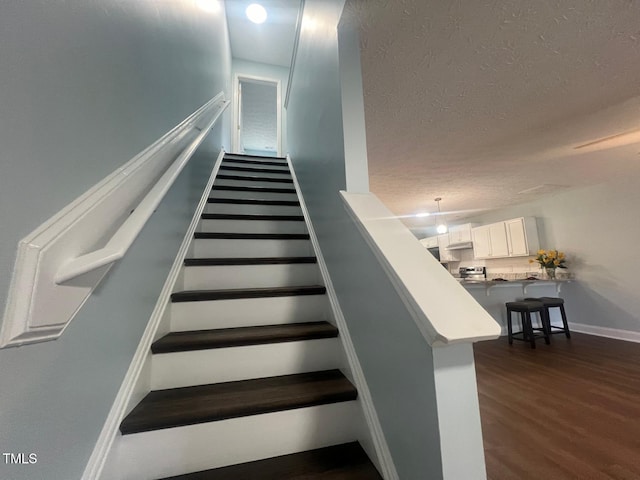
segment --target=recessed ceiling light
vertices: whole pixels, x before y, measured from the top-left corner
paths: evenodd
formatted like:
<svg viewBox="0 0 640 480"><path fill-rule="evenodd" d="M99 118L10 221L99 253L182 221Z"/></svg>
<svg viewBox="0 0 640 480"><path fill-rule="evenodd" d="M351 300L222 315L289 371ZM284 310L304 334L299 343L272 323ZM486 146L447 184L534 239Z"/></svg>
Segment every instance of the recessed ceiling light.
<svg viewBox="0 0 640 480"><path fill-rule="evenodd" d="M248 6L246 10L246 14L248 19L254 23L259 24L264 23L267 18L267 13L264 7L255 3Z"/></svg>

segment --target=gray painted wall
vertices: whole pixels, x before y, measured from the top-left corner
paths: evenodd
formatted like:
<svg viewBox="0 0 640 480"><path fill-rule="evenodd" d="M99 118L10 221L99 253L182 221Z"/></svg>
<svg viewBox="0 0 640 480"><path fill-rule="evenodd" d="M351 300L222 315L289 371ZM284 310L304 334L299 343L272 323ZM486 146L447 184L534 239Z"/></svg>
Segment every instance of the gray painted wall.
<svg viewBox="0 0 640 480"><path fill-rule="evenodd" d="M521 216L532 216L537 217L541 248L562 250L567 254L569 270L577 277L575 282L563 287L562 295L565 299L569 322L640 332L640 299L636 289L637 269L640 264L640 250L637 245L640 234L640 221L634 209L640 203L639 174L588 188L570 191L533 202L484 214L471 220L480 223L488 223Z"/></svg>
<svg viewBox="0 0 640 480"><path fill-rule="evenodd" d="M223 89L230 98L230 53L223 8L216 14L201 12L193 2L159 2L152 0L87 2L83 0L59 1L0 1L0 183L0 305L3 311L18 241L74 199L146 147ZM36 465L8 466L0 462L0 478L39 480L71 480L80 477L142 334L209 175L217 150L229 140L219 125L180 176L123 260L114 267L59 340L0 351L0 452L37 453Z"/></svg>
<svg viewBox="0 0 640 480"><path fill-rule="evenodd" d="M303 30L292 85L288 114L289 147L296 172L332 279L394 460L400 477L404 480L442 478L432 352L371 251L345 211L338 192L346 186L340 80L336 29L330 26L336 25L344 2L339 0L306 0L305 17L323 28Z"/></svg>

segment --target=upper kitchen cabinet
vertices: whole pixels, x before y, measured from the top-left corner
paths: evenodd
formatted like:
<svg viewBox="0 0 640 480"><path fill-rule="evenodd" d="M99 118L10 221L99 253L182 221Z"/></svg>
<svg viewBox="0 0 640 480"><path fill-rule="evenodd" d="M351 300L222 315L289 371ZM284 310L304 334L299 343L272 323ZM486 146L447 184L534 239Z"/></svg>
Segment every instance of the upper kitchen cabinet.
<svg viewBox="0 0 640 480"><path fill-rule="evenodd" d="M457 250L450 250L447 248L450 243L449 234L442 234L437 237L438 241L438 245L440 254L440 262L445 263L453 261L460 261L460 256Z"/></svg>
<svg viewBox="0 0 640 480"><path fill-rule="evenodd" d="M477 259L499 258L534 255L539 248L539 244L535 219L531 217L518 218L492 224L480 226L472 229L474 256Z"/></svg>
<svg viewBox="0 0 640 480"><path fill-rule="evenodd" d="M449 232L449 241L450 245L469 244L472 242L472 228L475 224L468 223L466 224L451 226Z"/></svg>
<svg viewBox="0 0 640 480"><path fill-rule="evenodd" d="M537 229L536 219L532 217L522 217L510 220L504 222L507 234L509 252L509 256L524 256L535 255L539 249L539 241Z"/></svg>

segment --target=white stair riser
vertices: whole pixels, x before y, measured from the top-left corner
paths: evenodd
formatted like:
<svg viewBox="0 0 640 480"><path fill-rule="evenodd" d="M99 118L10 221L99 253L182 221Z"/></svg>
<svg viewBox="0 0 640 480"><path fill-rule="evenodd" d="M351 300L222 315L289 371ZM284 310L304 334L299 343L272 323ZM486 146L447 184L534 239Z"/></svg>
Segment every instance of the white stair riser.
<svg viewBox="0 0 640 480"><path fill-rule="evenodd" d="M202 219L197 231L202 232L249 233L306 233L305 221L256 220L240 220L218 219L214 220Z"/></svg>
<svg viewBox="0 0 640 480"><path fill-rule="evenodd" d="M207 204L203 213L246 214L257 214L280 215L302 215L302 211L299 206L265 205L230 204Z"/></svg>
<svg viewBox="0 0 640 480"><path fill-rule="evenodd" d="M155 390L249 379L335 369L343 367L340 363L341 355L340 344L338 338L323 339L245 346L160 354L154 354L152 360L151 390Z"/></svg>
<svg viewBox="0 0 640 480"><path fill-rule="evenodd" d="M273 287L320 284L321 276L317 264L292 264L213 266L193 266L184 268L184 290L217 289L248 288Z"/></svg>
<svg viewBox="0 0 640 480"><path fill-rule="evenodd" d="M216 179L213 187L214 189L218 186L242 186L255 187L278 188L293 188L293 184L288 182L282 182L258 181L226 179Z"/></svg>
<svg viewBox="0 0 640 480"><path fill-rule="evenodd" d="M121 436L118 447L120 469L118 480L149 480L225 466L304 451L357 440L357 423L360 417L360 411L356 401L351 401L238 418L208 423Z"/></svg>
<svg viewBox="0 0 640 480"><path fill-rule="evenodd" d="M310 256L313 254L310 240L266 240L260 239L256 240L238 239L194 239L193 244L193 256L196 258L247 258L270 257Z"/></svg>
<svg viewBox="0 0 640 480"><path fill-rule="evenodd" d="M227 198L252 199L275 200L290 200L295 201L298 199L296 193L284 193L262 192L232 191L222 190L216 189L214 186L209 196L211 198Z"/></svg>
<svg viewBox="0 0 640 480"><path fill-rule="evenodd" d="M291 180L291 175L288 170L284 170L279 173L273 173L269 171L256 172L252 171L242 171L226 170L222 167L219 171L218 175L230 175L248 177L261 177ZM229 165L225 164L222 166L240 166L238 165ZM270 170L276 170L274 169L267 169Z"/></svg>
<svg viewBox="0 0 640 480"><path fill-rule="evenodd" d="M207 329L240 327L260 325L283 324L325 320L327 316L327 295L307 295L305 296L295 296L247 299L207 301L197 302L180 302L171 304L171 331L181 331Z"/></svg>

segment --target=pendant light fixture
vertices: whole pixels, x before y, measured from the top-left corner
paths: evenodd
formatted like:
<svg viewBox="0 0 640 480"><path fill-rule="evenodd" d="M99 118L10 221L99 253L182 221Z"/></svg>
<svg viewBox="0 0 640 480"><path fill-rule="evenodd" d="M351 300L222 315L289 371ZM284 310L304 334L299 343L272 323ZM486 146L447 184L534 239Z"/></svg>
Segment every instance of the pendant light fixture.
<svg viewBox="0 0 640 480"><path fill-rule="evenodd" d="M448 230L445 218L442 215L442 220L438 223L437 221L437 229L436 229L438 234L442 234L447 233ZM438 209L438 217L439 219L442 214L441 213L440 205L441 197L438 197L434 199L436 201Z"/></svg>

